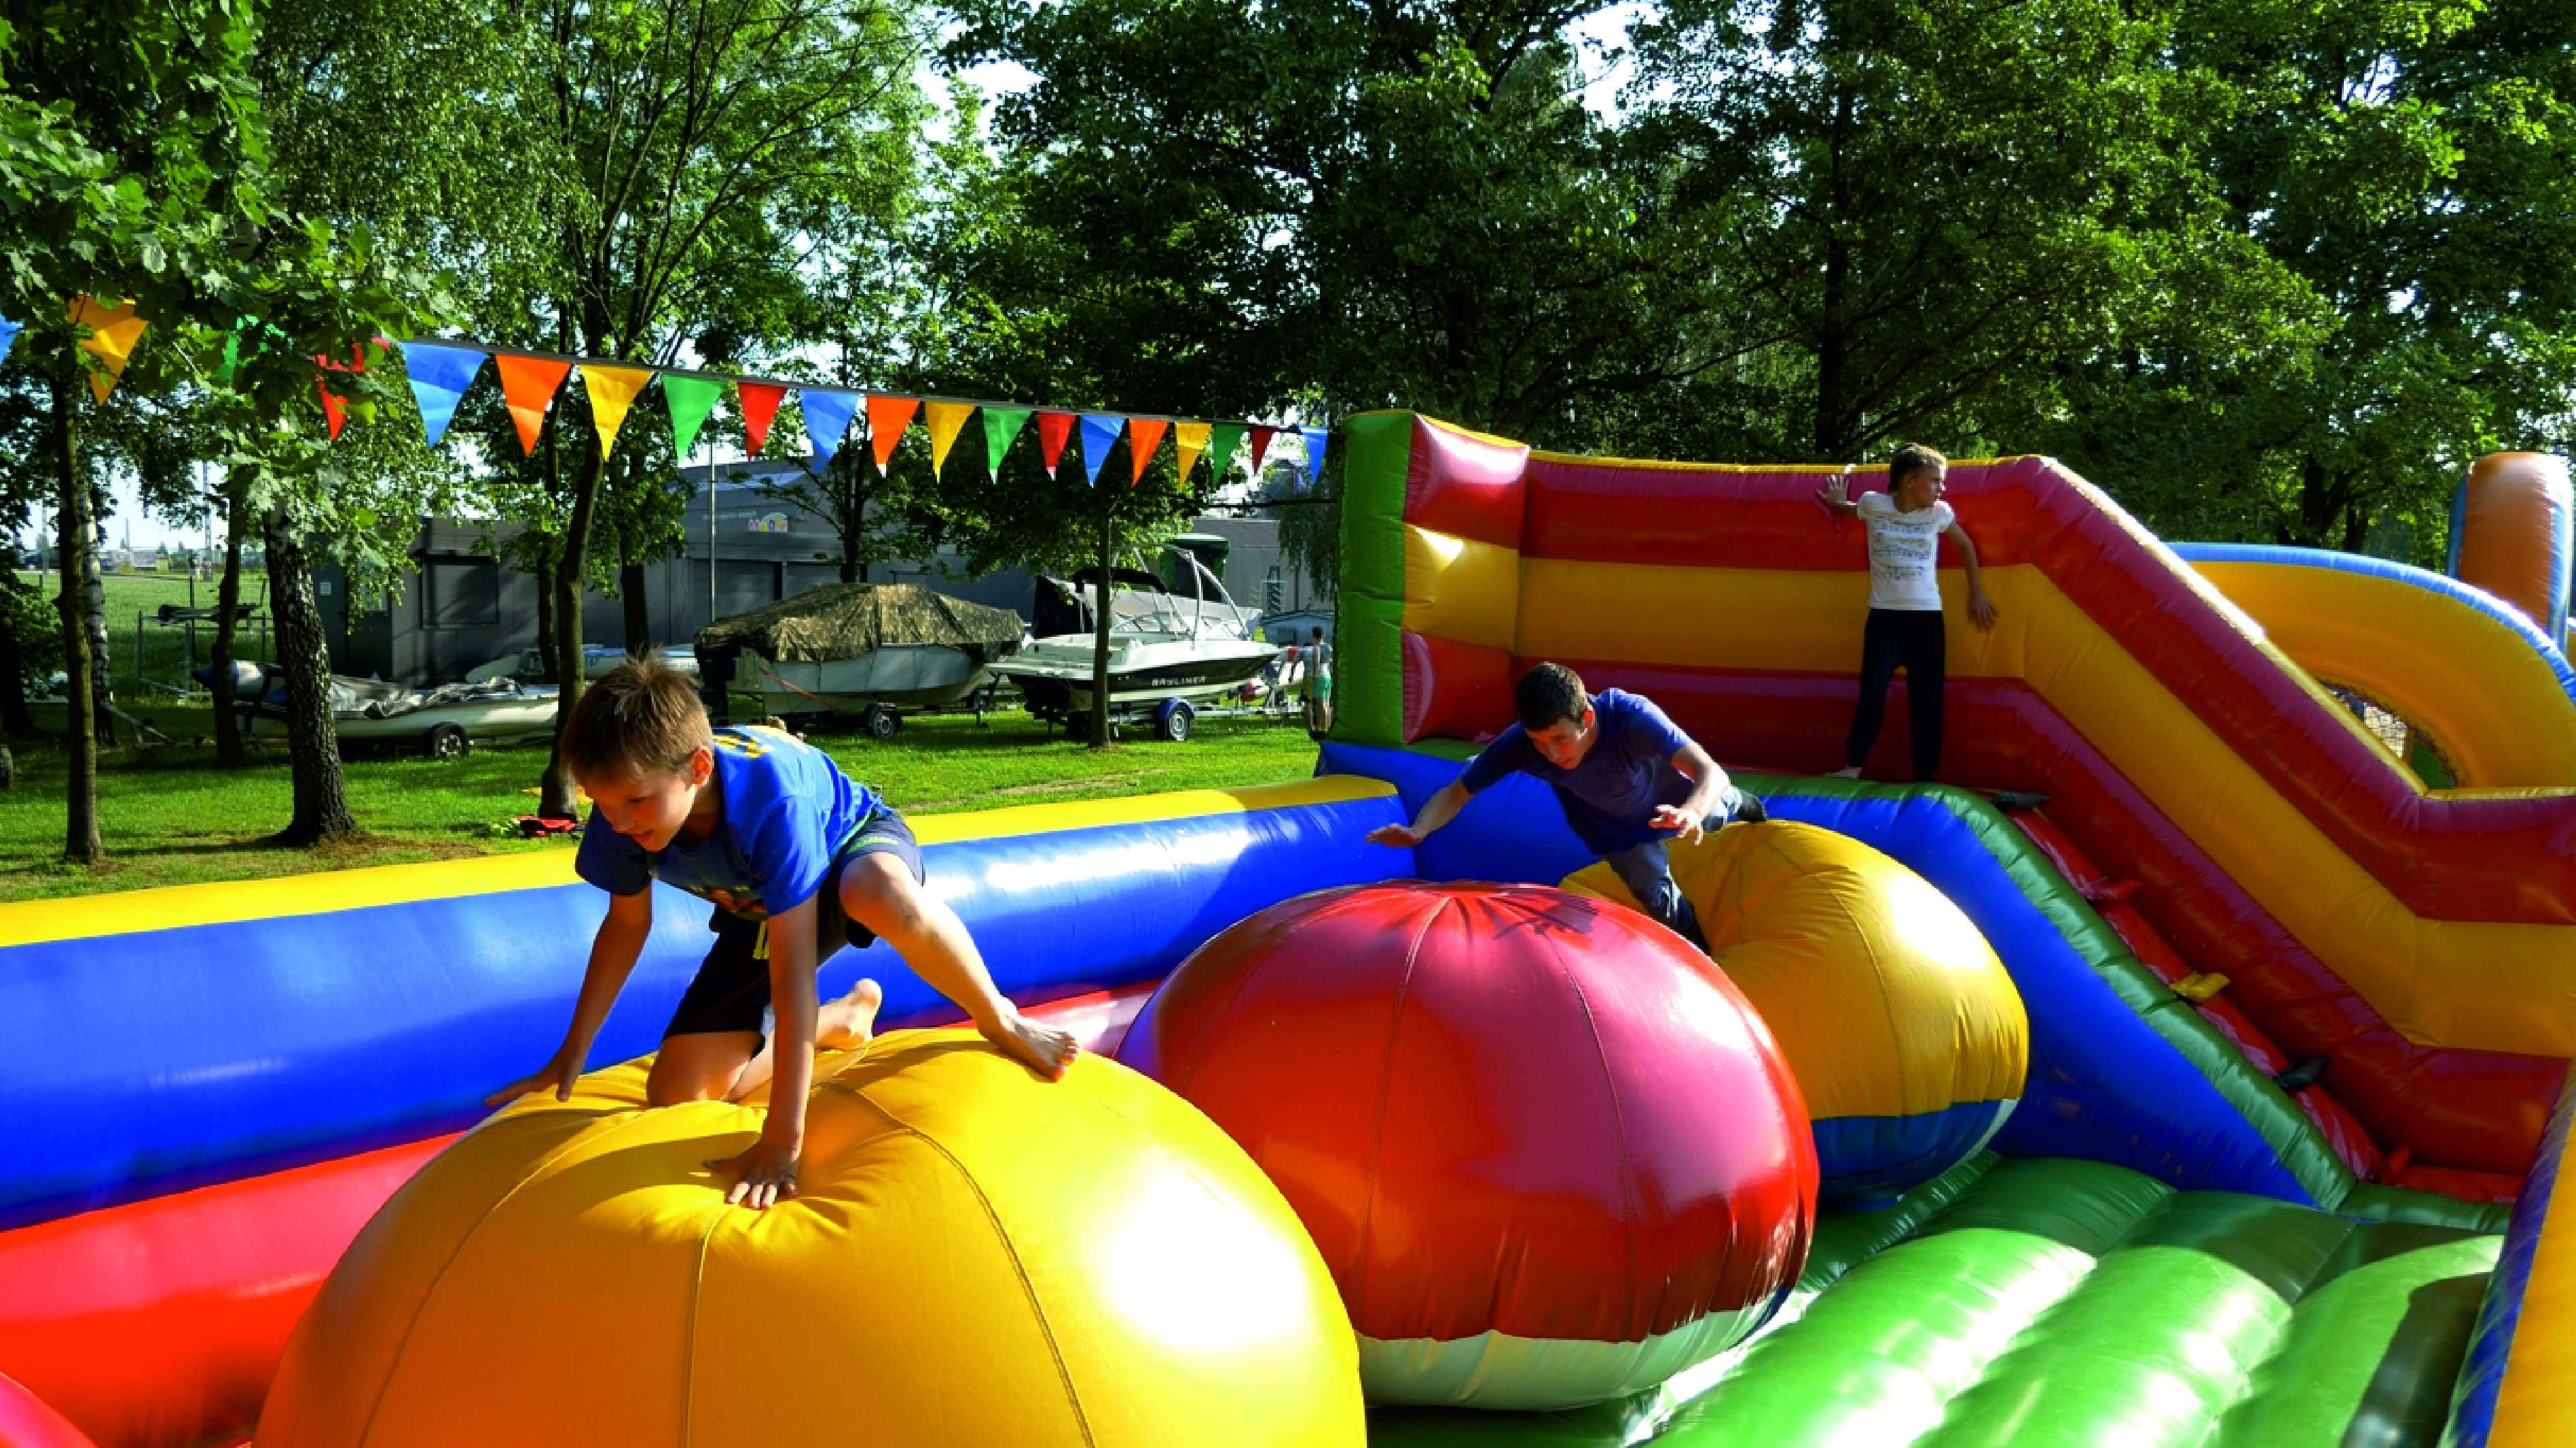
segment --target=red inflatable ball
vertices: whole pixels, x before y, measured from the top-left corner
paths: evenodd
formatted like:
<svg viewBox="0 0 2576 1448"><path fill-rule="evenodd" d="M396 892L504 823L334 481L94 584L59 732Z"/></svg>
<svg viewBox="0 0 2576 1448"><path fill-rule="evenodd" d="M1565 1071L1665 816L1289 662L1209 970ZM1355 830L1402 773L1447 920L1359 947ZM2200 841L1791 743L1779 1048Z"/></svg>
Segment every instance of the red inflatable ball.
<svg viewBox="0 0 2576 1448"><path fill-rule="evenodd" d="M1263 910L1210 941L1173 973L1136 1019L1119 1055L1206 1111L1271 1175L1316 1240L1360 1335L1363 1386L1373 1401L1521 1409L1567 1407L1639 1391L1741 1340L1774 1313L1802 1271L1815 1221L1818 1165L1799 1091L1767 1029L1730 982L1679 938L1618 907L1546 887L1403 884L1321 891Z"/></svg>

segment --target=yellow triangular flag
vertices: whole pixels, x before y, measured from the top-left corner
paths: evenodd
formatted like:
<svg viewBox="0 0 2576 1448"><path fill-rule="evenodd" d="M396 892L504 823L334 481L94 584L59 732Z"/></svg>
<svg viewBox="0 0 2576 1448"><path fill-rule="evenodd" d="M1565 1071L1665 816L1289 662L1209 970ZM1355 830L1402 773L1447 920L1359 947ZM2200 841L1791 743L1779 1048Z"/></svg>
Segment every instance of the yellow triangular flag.
<svg viewBox="0 0 2576 1448"><path fill-rule="evenodd" d="M975 410L974 404L936 401L930 401L925 404L926 423L931 439L935 475L944 470L944 461L958 435Z"/></svg>
<svg viewBox="0 0 2576 1448"><path fill-rule="evenodd" d="M593 421L603 459L607 457L635 399L657 374L651 369L584 363L581 367L582 377L592 404Z"/></svg>
<svg viewBox="0 0 2576 1448"><path fill-rule="evenodd" d="M75 298L68 309L71 322L92 327L92 335L78 343L79 348L101 359L101 368L90 373L89 379L95 402L103 403L112 391L147 323L136 317L132 302L108 308L87 296Z"/></svg>
<svg viewBox="0 0 2576 1448"><path fill-rule="evenodd" d="M1205 422L1178 421L1174 426L1174 435L1178 456L1178 478L1185 486L1195 462L1207 445L1213 425Z"/></svg>

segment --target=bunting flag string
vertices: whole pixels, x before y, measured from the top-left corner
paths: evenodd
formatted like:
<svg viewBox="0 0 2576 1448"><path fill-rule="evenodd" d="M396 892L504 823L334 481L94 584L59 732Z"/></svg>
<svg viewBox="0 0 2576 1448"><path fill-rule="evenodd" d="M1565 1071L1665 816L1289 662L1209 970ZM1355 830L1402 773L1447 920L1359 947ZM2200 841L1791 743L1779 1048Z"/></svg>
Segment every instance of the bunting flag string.
<svg viewBox="0 0 2576 1448"><path fill-rule="evenodd" d="M932 449L934 476L944 472L944 462L958 435L975 410L974 404L930 400L925 406L925 418Z"/></svg>
<svg viewBox="0 0 2576 1448"><path fill-rule="evenodd" d="M699 433L721 395L723 384L715 379L665 373L661 379L663 393L672 424L675 454L684 464Z"/></svg>
<svg viewBox="0 0 2576 1448"><path fill-rule="evenodd" d="M1134 418L1128 423L1131 449L1131 488L1137 486L1159 447L1162 438L1170 425L1168 420L1160 419Z"/></svg>
<svg viewBox="0 0 2576 1448"><path fill-rule="evenodd" d="M1301 427L1299 431L1304 441L1306 450L1306 486L1312 486L1319 482L1329 440L1329 429L1317 427Z"/></svg>
<svg viewBox="0 0 2576 1448"><path fill-rule="evenodd" d="M427 446L436 447L451 423L460 400L482 368L486 354L478 349L407 340L398 344L403 353L405 369L422 418Z"/></svg>
<svg viewBox="0 0 2576 1448"><path fill-rule="evenodd" d="M1233 457L1248 431L1245 425L1237 423L1219 423L1212 426L1209 442L1209 452L1212 479L1222 483L1230 466Z"/></svg>
<svg viewBox="0 0 2576 1448"><path fill-rule="evenodd" d="M335 443L345 424L347 411L346 401L331 391L326 378L316 375L316 386L326 418L326 436ZM351 362L341 363L324 354L315 354L313 359L318 369L324 371L361 372L365 370L365 347L358 345L351 348Z"/></svg>
<svg viewBox="0 0 2576 1448"><path fill-rule="evenodd" d="M983 408L988 458L988 474L997 479L1001 464L1012 442L1032 415L1031 409L992 407Z"/></svg>
<svg viewBox="0 0 2576 1448"><path fill-rule="evenodd" d="M1173 429L1178 460L1178 475L1182 483L1186 484L1195 461L1207 447L1212 425L1204 422L1180 421L1175 423ZM1221 470L1213 476L1222 481Z"/></svg>
<svg viewBox="0 0 2576 1448"><path fill-rule="evenodd" d="M745 381L738 384L738 395L742 409L748 447L747 456L755 458L760 454L773 418L787 390L786 385Z"/></svg>
<svg viewBox="0 0 2576 1448"><path fill-rule="evenodd" d="M100 359L100 366L90 373L89 380L95 403L104 404L116 384L148 323L136 316L134 304L129 301L110 308L85 295L72 300L67 315L74 324L90 326L92 334L78 343L80 349Z"/></svg>
<svg viewBox="0 0 2576 1448"><path fill-rule="evenodd" d="M1040 411L1038 417L1042 456L1042 461L1051 480L1055 477L1060 459L1077 419L1074 414L1054 411Z"/></svg>
<svg viewBox="0 0 2576 1448"><path fill-rule="evenodd" d="M571 362L503 353L492 358L501 379L507 404L523 446L523 455L532 456L555 395L571 369Z"/></svg>
<svg viewBox="0 0 2576 1448"><path fill-rule="evenodd" d="M880 474L888 467L896 446L920 406L920 399L872 394L867 397L867 413L871 446Z"/></svg>
<svg viewBox="0 0 2576 1448"><path fill-rule="evenodd" d="M844 391L808 388L801 392L802 407L813 456L810 468L818 477L828 469L851 426L860 402L859 394Z"/></svg>
<svg viewBox="0 0 2576 1448"><path fill-rule="evenodd" d="M1116 442L1125 420L1122 416L1111 414L1083 414L1081 418L1081 441L1086 482L1096 488L1098 475L1107 456Z"/></svg>
<svg viewBox="0 0 2576 1448"><path fill-rule="evenodd" d="M586 363L581 366L582 379L592 404L594 426L602 459L606 460L636 397L656 376L650 368Z"/></svg>
<svg viewBox="0 0 2576 1448"><path fill-rule="evenodd" d="M1278 429L1267 426L1255 425L1250 430L1250 464L1252 475L1256 480L1260 477L1267 449Z"/></svg>
<svg viewBox="0 0 2576 1448"><path fill-rule="evenodd" d="M22 329L21 325L0 316L0 365L4 365L17 337Z"/></svg>

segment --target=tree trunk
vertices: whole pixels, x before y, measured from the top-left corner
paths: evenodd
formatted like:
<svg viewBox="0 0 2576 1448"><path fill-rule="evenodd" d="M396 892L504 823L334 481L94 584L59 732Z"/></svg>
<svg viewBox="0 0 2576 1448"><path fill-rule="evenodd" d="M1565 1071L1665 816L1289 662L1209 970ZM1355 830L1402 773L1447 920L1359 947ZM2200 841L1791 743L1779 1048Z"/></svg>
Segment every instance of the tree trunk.
<svg viewBox="0 0 2576 1448"><path fill-rule="evenodd" d="M1113 551L1113 511L1105 495L1100 515L1098 541L1098 577L1095 593L1095 643L1092 742L1094 748L1107 748L1110 744L1110 674L1109 665L1111 622L1114 614Z"/></svg>
<svg viewBox="0 0 2576 1448"><path fill-rule="evenodd" d="M556 568L553 592L554 656L557 670L558 700L550 757L541 782L540 815L568 819L575 815L574 784L564 764L562 746L564 731L583 684L581 609L588 537L596 508L603 464L595 449L585 451L575 489L574 502Z"/></svg>
<svg viewBox="0 0 2576 1448"><path fill-rule="evenodd" d="M5 618L0 618L0 738L33 735L35 727L24 689L25 662L16 628L16 605L12 601ZM0 581L0 589L14 590L16 586L13 580ZM35 592L37 599L42 597L40 583Z"/></svg>
<svg viewBox="0 0 2576 1448"><path fill-rule="evenodd" d="M555 639L553 627L553 571L550 565L535 574L536 587L536 645L540 663L540 682L557 682L555 662Z"/></svg>
<svg viewBox="0 0 2576 1448"><path fill-rule="evenodd" d="M114 662L107 635L105 594L100 559L107 542L101 492L93 486L88 491L93 532L92 544L85 552L80 576L83 622L92 660L91 685L95 739L102 750L115 746L112 678Z"/></svg>
<svg viewBox="0 0 2576 1448"><path fill-rule="evenodd" d="M57 596L65 654L67 801L65 860L77 864L93 864L103 855L96 809L96 749L92 673L94 665L84 609L69 583L95 570L90 554L89 491L74 437L75 389L81 386L80 369L66 348L66 358L51 375L51 435L48 440L59 488L57 531L65 586Z"/></svg>
<svg viewBox="0 0 2576 1448"><path fill-rule="evenodd" d="M621 564L619 588L623 612L624 648L629 655L640 655L650 651L653 643L647 595L647 570L643 564L629 562Z"/></svg>
<svg viewBox="0 0 2576 1448"><path fill-rule="evenodd" d="M360 832L347 804L329 689L330 663L326 633L315 599L303 542L283 508L267 515L267 563L278 660L285 674L287 727L293 790L293 816L287 828L271 838L273 844L304 847Z"/></svg>
<svg viewBox="0 0 2576 1448"><path fill-rule="evenodd" d="M232 664L238 635L235 619L241 592L241 552L247 524L249 470L239 466L228 476L223 491L226 526L225 558L218 590L217 615L210 667L210 685L213 697L216 762L220 768L240 768L247 758L237 716Z"/></svg>

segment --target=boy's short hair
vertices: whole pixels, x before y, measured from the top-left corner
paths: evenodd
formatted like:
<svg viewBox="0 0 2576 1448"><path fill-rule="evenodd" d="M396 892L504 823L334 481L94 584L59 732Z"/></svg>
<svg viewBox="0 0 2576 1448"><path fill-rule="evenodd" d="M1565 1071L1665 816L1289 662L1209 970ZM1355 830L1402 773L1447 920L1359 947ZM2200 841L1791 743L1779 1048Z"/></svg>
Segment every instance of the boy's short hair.
<svg viewBox="0 0 2576 1448"><path fill-rule="evenodd" d="M1321 642L1324 637L1324 629L1320 626L1316 626L1312 631L1311 637L1316 641Z"/></svg>
<svg viewBox="0 0 2576 1448"><path fill-rule="evenodd" d="M1889 466L1889 487L1892 491L1914 473L1929 469L1946 470L1948 459L1938 450L1925 445L1908 443L1900 446L1894 455Z"/></svg>
<svg viewBox="0 0 2576 1448"><path fill-rule="evenodd" d="M656 657L632 659L584 687L566 725L561 745L565 764L575 779L605 779L624 773L678 772L697 749L712 744L712 730L693 680Z"/></svg>
<svg viewBox="0 0 2576 1448"><path fill-rule="evenodd" d="M1571 669L1555 662L1543 662L1530 669L1516 682L1515 699L1519 721L1526 731L1537 732L1561 722L1579 723L1590 701L1582 679Z"/></svg>

